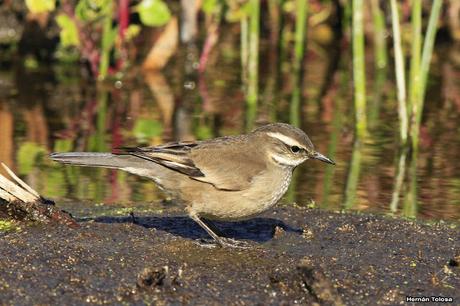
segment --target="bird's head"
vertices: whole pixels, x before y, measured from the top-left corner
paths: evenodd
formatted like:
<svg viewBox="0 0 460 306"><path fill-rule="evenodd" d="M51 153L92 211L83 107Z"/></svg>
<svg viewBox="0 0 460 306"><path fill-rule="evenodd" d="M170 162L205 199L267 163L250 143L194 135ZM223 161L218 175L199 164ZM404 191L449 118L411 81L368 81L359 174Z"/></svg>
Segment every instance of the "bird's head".
<svg viewBox="0 0 460 306"><path fill-rule="evenodd" d="M273 123L255 129L252 133L261 137L261 139L266 143L262 144L267 148L267 154L271 157L273 161L283 166L291 167L295 167L309 159L316 159L331 164L335 165L335 162L327 157L316 151L309 137L300 129L285 123Z"/></svg>

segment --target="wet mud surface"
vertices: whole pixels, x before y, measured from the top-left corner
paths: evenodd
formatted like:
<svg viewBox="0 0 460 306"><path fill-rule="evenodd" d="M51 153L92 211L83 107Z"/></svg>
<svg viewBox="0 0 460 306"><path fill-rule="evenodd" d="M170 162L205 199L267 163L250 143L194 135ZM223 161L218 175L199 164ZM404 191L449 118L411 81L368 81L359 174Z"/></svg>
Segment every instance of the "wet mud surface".
<svg viewBox="0 0 460 306"><path fill-rule="evenodd" d="M404 304L407 296L437 296L452 297L455 305L460 302L460 228L447 224L430 225L382 216L337 213L289 207L280 207L253 220L231 223L216 223L225 236L249 241L254 247L244 250L203 247L196 240L207 238L206 233L190 219L180 215L150 215L131 217L102 217L80 220L81 228L73 229L65 226L43 225L22 225L20 230L0 234L0 304L51 304L72 305L85 303L96 304L144 304L175 305L179 304L214 305L224 304L241 305L284 305L300 304L337 305Z"/></svg>

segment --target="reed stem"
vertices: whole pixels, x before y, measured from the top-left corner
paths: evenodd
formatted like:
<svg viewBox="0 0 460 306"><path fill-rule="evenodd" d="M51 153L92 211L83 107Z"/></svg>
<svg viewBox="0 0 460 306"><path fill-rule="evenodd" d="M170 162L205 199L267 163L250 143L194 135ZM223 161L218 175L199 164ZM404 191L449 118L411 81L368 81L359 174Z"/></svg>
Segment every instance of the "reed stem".
<svg viewBox="0 0 460 306"><path fill-rule="evenodd" d="M419 134L419 130L423 109L426 86L435 39L437 28L437 24L442 6L442 0L434 0L431 10L426 34L424 42L420 65L419 91L418 98L414 104L413 108L411 132L412 143L414 148L418 147Z"/></svg>
<svg viewBox="0 0 460 306"><path fill-rule="evenodd" d="M398 205L400 198L402 188L406 171L407 146L406 148L402 148L402 150L399 155L397 164L396 169L396 175L394 181L394 187L392 195L392 200L390 204L390 210L392 213L396 213L398 209Z"/></svg>
<svg viewBox="0 0 460 306"><path fill-rule="evenodd" d="M251 112L251 114L248 118L247 126L249 129L252 128L253 122L255 118L255 114L257 106L258 94L258 71L259 49L259 36L260 28L259 24L260 20L260 0L250 0L249 28L249 43L248 66L248 83L247 98L248 108Z"/></svg>
<svg viewBox="0 0 460 306"><path fill-rule="evenodd" d="M396 0L391 0L392 30L393 28L393 40L395 56L395 69L397 85L398 107L398 113L400 121L400 138L403 145L407 143L408 129L408 119L406 101L406 90L404 64L403 52L402 48L398 9L397 5Z"/></svg>
<svg viewBox="0 0 460 306"><path fill-rule="evenodd" d="M249 42L248 19L249 18L245 16L241 18L240 23L241 30L240 35L240 44L241 42L240 52L241 60L242 72L241 79L242 77L242 82L244 89L245 94L247 89L248 71L248 64L249 46L248 48Z"/></svg>
<svg viewBox="0 0 460 306"><path fill-rule="evenodd" d="M410 75L409 100L409 111L412 112L415 110L413 109L417 104L419 99L420 91L420 64L422 41L422 9L421 0L413 0L412 7L412 14L411 18L412 28L412 48L411 52ZM411 117L410 113L408 117Z"/></svg>
<svg viewBox="0 0 460 306"><path fill-rule="evenodd" d="M416 217L418 209L417 196L417 166L418 148L415 148L412 153L409 168L409 173L408 175L410 179L407 186L406 191L405 198L402 209L402 215L406 217L410 217L412 218Z"/></svg>
<svg viewBox="0 0 460 306"><path fill-rule="evenodd" d="M308 10L307 0L297 0L296 3L297 12L296 15L295 40L295 44L294 48L295 52L294 57L294 69L297 73L297 71L301 71L305 48L306 25Z"/></svg>
<svg viewBox="0 0 460 306"><path fill-rule="evenodd" d="M382 69L387 66L388 58L386 45L385 32L386 31L385 26L385 17L379 5L379 0L371 0L372 16L373 16L374 38L375 63L377 69Z"/></svg>
<svg viewBox="0 0 460 306"><path fill-rule="evenodd" d="M114 33L112 29L112 8L113 6L112 1L108 1L107 7L103 9L105 10L103 24L103 28L101 44L101 51L99 67L99 73L98 78L103 80L107 77L110 61L110 54L111 48L113 44L114 39L113 35Z"/></svg>
<svg viewBox="0 0 460 306"><path fill-rule="evenodd" d="M296 19L295 35L294 58L293 69L294 67L294 74L293 78L294 88L291 99L290 108L290 123L295 126L300 127L300 110L302 94L302 90L301 86L302 82L303 62L305 50L305 41L306 33L308 8L307 4L307 0L297 0L296 5L297 10Z"/></svg>
<svg viewBox="0 0 460 306"><path fill-rule="evenodd" d="M349 166L347 179L345 187L344 204L344 208L347 209L353 208L356 202L357 187L358 185L361 169L362 146L359 140L355 139L350 163Z"/></svg>
<svg viewBox="0 0 460 306"><path fill-rule="evenodd" d="M365 136L367 132L366 114L365 67L364 39L363 22L364 0L353 0L353 30L352 28L353 35L352 39L353 49L353 66L354 88L354 99L356 119L356 128L357 136L361 138Z"/></svg>

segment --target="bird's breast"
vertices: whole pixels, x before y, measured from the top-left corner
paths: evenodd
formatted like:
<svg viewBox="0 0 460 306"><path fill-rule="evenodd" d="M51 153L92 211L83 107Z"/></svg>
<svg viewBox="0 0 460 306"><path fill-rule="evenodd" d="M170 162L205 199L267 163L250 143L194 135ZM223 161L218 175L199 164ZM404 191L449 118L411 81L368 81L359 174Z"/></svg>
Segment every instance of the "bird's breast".
<svg viewBox="0 0 460 306"><path fill-rule="evenodd" d="M280 171L276 177L272 176L271 177L267 177L263 188L265 189L265 195L260 197L261 199L263 210L265 210L271 207L277 203L286 192L289 186L292 176L292 170L288 169L284 170Z"/></svg>
<svg viewBox="0 0 460 306"><path fill-rule="evenodd" d="M251 186L247 189L240 191L217 191L207 193L201 201L192 203L192 209L197 213L210 219L231 220L236 220L248 218L266 211L277 203L287 190L291 181L292 173L291 169L278 169L260 174L253 179Z"/></svg>

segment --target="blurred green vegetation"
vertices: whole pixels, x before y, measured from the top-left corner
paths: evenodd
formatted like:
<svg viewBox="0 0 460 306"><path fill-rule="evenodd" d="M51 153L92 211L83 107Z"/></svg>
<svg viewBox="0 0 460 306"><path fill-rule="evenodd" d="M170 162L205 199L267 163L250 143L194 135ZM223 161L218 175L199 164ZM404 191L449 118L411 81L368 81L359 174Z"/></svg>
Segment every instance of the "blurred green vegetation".
<svg viewBox="0 0 460 306"><path fill-rule="evenodd" d="M31 142L23 142L19 148L17 158L19 166L19 173L23 175L31 172L38 161L46 152L46 148L35 143Z"/></svg>
<svg viewBox="0 0 460 306"><path fill-rule="evenodd" d="M139 143L147 143L155 137L159 137L162 135L163 129L162 125L158 120L140 118L136 120L133 130L133 133Z"/></svg>
<svg viewBox="0 0 460 306"><path fill-rule="evenodd" d="M343 180L343 207L354 207L366 166L376 166L365 151L389 126L396 131L394 155L393 195L390 206L395 213L401 200L405 216L417 214L417 153L422 141L421 124L433 55L446 44L458 46L460 28L451 18L460 14L453 1L432 1L410 0L397 1L269 0L216 0L188 1L136 0L79 0L74 1L26 0L21 9L19 2L1 2L0 9L9 9L28 17L9 27L26 28L18 39L0 39L6 46L2 54L9 54L13 63L17 52L22 60L17 79L30 77L32 84L46 79L44 87L52 88L54 80L47 75L33 79L50 61L58 82L68 81L82 88L95 88L93 93L72 96L73 100L86 102L62 121L67 129L54 143L53 151L71 151L77 148L94 151L110 151L127 139L132 142L154 144L173 137L204 139L219 136L222 128L233 133L249 130L261 122L284 121L303 128L323 129L328 135L327 155L334 159L340 150L341 135L346 134L350 155ZM63 182L75 189L77 195L102 201L106 198L105 185L91 179L106 176L109 171L69 168L61 169L43 162L41 157L50 149L46 142L23 141L15 152L20 175L32 175L36 166L46 167L48 175L39 182L50 196L66 196L66 191L59 187ZM145 62L150 52L159 63L151 73L153 81L145 80L161 108L154 114L147 114L133 106L133 114L127 114L124 104L138 105L143 93L128 101L118 96L124 87L135 88L140 79L149 78L139 72L141 63ZM327 167L323 178L322 205L328 206L336 167ZM122 190L126 183L124 174L110 174L113 190ZM61 67L62 63L74 67L85 81L78 81ZM135 197L151 198L148 183L134 187L142 192ZM14 90L10 96L27 96L21 101L35 100L24 89ZM238 61L237 77L229 76L226 70L214 67L234 66ZM236 121L244 117L244 126L222 127L222 121ZM295 201L296 180L302 180L297 173L288 194L290 201ZM320 113L326 117L327 126L312 126ZM119 118L129 118L129 128L120 132ZM229 102L241 96L245 103L241 110ZM58 109L47 97L49 89L45 89L42 104ZM179 125L190 126L190 135L172 127ZM21 43L38 38L33 44L25 44L25 55L21 58ZM352 103L353 114L346 114L348 97ZM44 38L26 27L30 21L29 27L34 27L44 33ZM49 59L41 55L48 49L52 54ZM390 123L382 119L383 114L392 118ZM71 95L69 87L61 95ZM191 118L180 117L191 112ZM190 36L182 33L192 30ZM200 97L192 96L198 90Z"/></svg>
<svg viewBox="0 0 460 306"><path fill-rule="evenodd" d="M244 1L230 0L211 0L182 2L155 0L120 1L108 0L80 0L73 2L58 2L51 0L26 0L27 9L34 14L52 13L60 30L59 56L70 59L62 50L78 49L81 57L89 62L92 74L99 79L105 79L108 75L127 68L134 59L129 59L128 43L133 41L141 32L143 27L163 27L175 16L192 12L196 20L201 11L205 17L203 21L208 31L208 36L224 22L239 22L241 34L240 42L243 86L247 102L247 127L251 128L259 97L259 40L268 35L270 40L278 46L280 66L290 70L295 77L294 84L299 82L304 61L307 28L323 23L333 27L334 34L351 40L353 48L353 70L355 90L355 106L357 135L363 138L367 131L364 51L367 46L364 41L364 35L374 41L376 67L383 69L388 65L386 36L392 34L394 41L394 53L398 91L401 143L406 144L410 128L411 143L416 147L424 92L430 60L443 0L436 0L431 4L422 5L422 0L386 1L375 0L368 2L363 1L301 0L248 0ZM293 88L290 122L299 126L300 120L295 114L301 103L297 85ZM403 57L410 52L404 46L411 50L410 77L405 79ZM457 39L459 30L453 21L443 25L449 28L452 38ZM205 42L200 62L206 63L206 51L214 44L211 39ZM446 16L455 16L456 6L448 2L445 11ZM196 27L195 23L184 17L181 28ZM411 28L412 35L403 35L401 29ZM422 49L423 29L427 25L426 38ZM364 30L364 23L371 25L373 33ZM406 88L410 84L409 98L406 102ZM399 11L403 11L405 15L401 19ZM384 17L392 15L391 22Z"/></svg>
<svg viewBox="0 0 460 306"><path fill-rule="evenodd" d="M10 231L19 229L13 221L4 220L0 220L0 232L8 232Z"/></svg>

